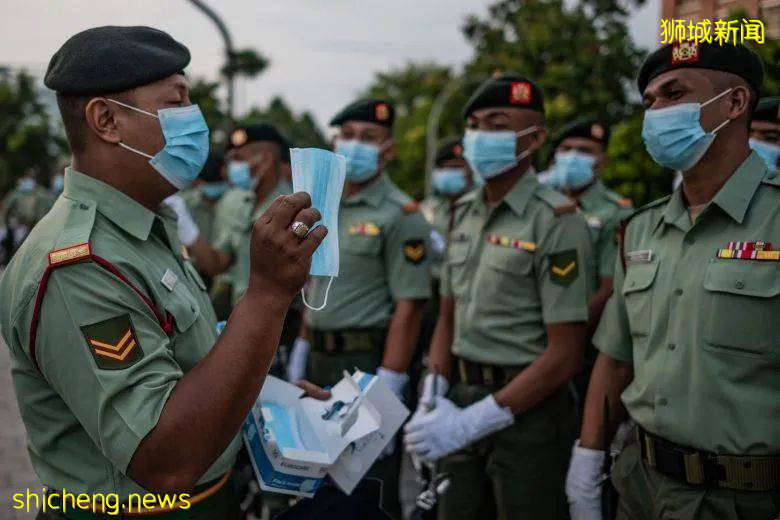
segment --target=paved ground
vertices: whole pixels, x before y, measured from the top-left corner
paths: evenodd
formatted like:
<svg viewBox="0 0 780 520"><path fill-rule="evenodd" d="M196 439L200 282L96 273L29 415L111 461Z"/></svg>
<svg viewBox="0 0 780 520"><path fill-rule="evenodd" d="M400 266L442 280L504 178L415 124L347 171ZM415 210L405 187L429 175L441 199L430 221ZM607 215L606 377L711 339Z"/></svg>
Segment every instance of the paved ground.
<svg viewBox="0 0 780 520"><path fill-rule="evenodd" d="M13 508L16 504L11 497L16 493L23 493L29 488L31 492L40 494L41 486L33 472L25 446L26 434L19 414L11 380L9 354L6 346L0 338L0 518L11 520L31 519L35 518L35 513L27 513Z"/></svg>

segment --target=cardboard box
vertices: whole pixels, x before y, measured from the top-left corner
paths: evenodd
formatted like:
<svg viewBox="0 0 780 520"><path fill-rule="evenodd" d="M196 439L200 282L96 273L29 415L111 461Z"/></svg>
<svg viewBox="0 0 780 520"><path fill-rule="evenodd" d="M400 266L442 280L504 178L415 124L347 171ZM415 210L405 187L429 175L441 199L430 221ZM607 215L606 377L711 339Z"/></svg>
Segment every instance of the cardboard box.
<svg viewBox="0 0 780 520"><path fill-rule="evenodd" d="M300 388L272 376L267 377L259 397L243 424L244 439L260 485L263 490L307 497L312 497L328 474L345 493L350 493L370 468L409 414L408 409L379 378L356 370L351 376L345 373L345 377L331 389L332 397L325 402L304 396Z"/></svg>

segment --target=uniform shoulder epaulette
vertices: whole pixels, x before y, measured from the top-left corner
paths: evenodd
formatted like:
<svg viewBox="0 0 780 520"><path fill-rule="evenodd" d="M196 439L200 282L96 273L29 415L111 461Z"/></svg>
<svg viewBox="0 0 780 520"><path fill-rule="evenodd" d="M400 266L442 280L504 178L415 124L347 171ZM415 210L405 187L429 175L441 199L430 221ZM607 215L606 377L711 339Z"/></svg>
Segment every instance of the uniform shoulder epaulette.
<svg viewBox="0 0 780 520"><path fill-rule="evenodd" d="M616 193L606 189L605 193L607 198L621 208L628 209L633 209L633 202L630 198L624 197Z"/></svg>
<svg viewBox="0 0 780 520"><path fill-rule="evenodd" d="M762 180L762 184L772 185L780 188L780 175L775 171L768 171L765 175Z"/></svg>
<svg viewBox="0 0 780 520"><path fill-rule="evenodd" d="M556 191L543 185L538 185L533 194L548 205L553 211L555 216L558 216L570 213L575 212L577 208L576 202L572 201L567 197Z"/></svg>
<svg viewBox="0 0 780 520"><path fill-rule="evenodd" d="M638 215L643 213L648 210L665 204L669 201L672 195L671 194L655 200L636 209L623 220L626 223L631 220Z"/></svg>
<svg viewBox="0 0 780 520"><path fill-rule="evenodd" d="M409 201L401 206L401 209L404 214L410 214L415 213L420 211L420 205L415 201Z"/></svg>

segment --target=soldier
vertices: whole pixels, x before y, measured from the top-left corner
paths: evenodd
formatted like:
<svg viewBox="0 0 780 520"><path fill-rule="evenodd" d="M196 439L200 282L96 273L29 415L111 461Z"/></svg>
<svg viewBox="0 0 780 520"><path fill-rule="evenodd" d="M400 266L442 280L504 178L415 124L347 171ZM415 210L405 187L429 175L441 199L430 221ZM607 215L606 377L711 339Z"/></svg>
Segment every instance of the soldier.
<svg viewBox="0 0 780 520"><path fill-rule="evenodd" d="M400 398L408 380L407 371L419 333L423 305L430 295L427 243L430 229L415 203L395 186L384 172L385 167L395 156L395 146L392 135L394 109L388 101L367 98L350 104L332 119L331 124L340 127L334 150L347 158L347 172L342 201L339 211L339 243L340 263L339 276L333 279L328 296L328 304L323 310L305 312L305 331L296 343L290 361L289 377L295 381L305 369L306 378L319 385L329 385L339 381L343 370L359 369L378 374ZM393 517L400 517L398 498L398 467L401 459L395 455L379 460L368 474L384 479L383 505ZM321 278L313 278L306 299L317 304L324 301L328 282ZM390 443L385 453L391 453L394 443Z"/></svg>
<svg viewBox="0 0 780 520"><path fill-rule="evenodd" d="M530 160L546 139L542 93L532 81L522 76L505 75L486 80L471 97L464 109L468 129L464 138L464 155L472 168L487 184L459 198L442 275L440 312L428 364L437 374L427 374L421 404L436 407L428 414L420 406L404 431L407 449L424 460L438 461L438 472L451 474L452 483L439 502L438 516L442 519L513 518L564 518L565 502L563 490L569 440L574 438L577 417L567 391L567 381L581 369L587 326L587 289L592 260L587 225L571 200L538 182Z"/></svg>
<svg viewBox="0 0 780 520"><path fill-rule="evenodd" d="M72 166L66 172L64 193L22 246L0 282L0 325L11 356L16 394L27 431L32 464L50 496L62 511L39 512L39 519L104 518L105 504L62 503L60 492L118 495L122 517L160 513L156 518L229 519L239 515L229 471L241 442L240 426L257 396L276 347L287 307L306 279L311 255L327 231L317 229L302 240L290 230L297 220L312 226L320 217L305 193L278 198L255 226L252 238L250 284L220 336L204 286L177 237L175 215L161 201L194 181L208 155L208 128L197 106L191 105L183 72L190 59L189 50L165 33L149 27L92 27L72 37L52 56L44 83L55 91L72 155ZM128 496L135 493L168 494L172 505L136 501L129 510ZM190 509L182 511L181 494L189 494Z"/></svg>
<svg viewBox="0 0 780 520"><path fill-rule="evenodd" d="M211 152L193 187L180 194L202 237L207 244L212 244L215 238L216 220L216 207L228 188L226 178L224 156L219 152Z"/></svg>
<svg viewBox="0 0 780 520"><path fill-rule="evenodd" d="M625 409L638 426L612 470L612 482L620 495L617 519L775 519L780 501L780 377L775 324L780 307L779 253L772 245L780 243L780 179L748 146L750 122L764 74L759 57L742 45L680 42L659 48L643 62L637 81L646 108L642 133L649 154L662 166L684 172L682 186L671 195L639 209L627 223L615 276L615 288L593 342L600 351L591 380L580 439L574 449L566 486L573 519L601 519L599 493L604 450ZM605 432L604 404L609 406L609 426Z"/></svg>
<svg viewBox="0 0 780 520"><path fill-rule="evenodd" d="M34 167L27 170L17 182L15 188L6 195L0 204L0 209L3 213L2 218L7 226L10 244L9 256L19 247L35 224L49 211L52 203L52 198L49 192L38 183L38 171Z"/></svg>
<svg viewBox="0 0 780 520"><path fill-rule="evenodd" d="M780 163L780 96L764 98L760 100L752 116L749 137L750 148L757 152L767 165L770 170L777 170Z"/></svg>
<svg viewBox="0 0 780 520"><path fill-rule="evenodd" d="M590 229L596 268L594 283L595 290L588 299L589 330L591 334L595 331L606 303L612 292L614 269L617 252L617 234L621 221L631 213L632 202L607 189L599 177L606 160L606 150L609 139L609 129L595 118L582 118L569 123L561 129L554 140L554 164L551 170L550 184L574 201L583 213ZM582 404L596 354L595 348L589 347L586 351L584 370L575 379L578 400Z"/></svg>

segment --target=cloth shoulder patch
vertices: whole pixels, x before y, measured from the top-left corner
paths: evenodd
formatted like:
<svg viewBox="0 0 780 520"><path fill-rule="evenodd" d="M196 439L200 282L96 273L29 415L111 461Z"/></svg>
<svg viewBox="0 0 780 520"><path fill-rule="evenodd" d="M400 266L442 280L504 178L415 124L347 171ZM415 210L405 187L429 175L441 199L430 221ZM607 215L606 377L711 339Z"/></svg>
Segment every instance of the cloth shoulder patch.
<svg viewBox="0 0 780 520"><path fill-rule="evenodd" d="M550 207L554 212L556 216L564 213L558 213L557 209L559 206L568 208L566 212L576 211L576 202L572 201L564 195L546 186L539 184L534 191L534 196L542 201Z"/></svg>
<svg viewBox="0 0 780 520"><path fill-rule="evenodd" d="M405 214L409 214L414 213L419 211L419 205L418 203L414 201L410 201L410 202L404 204L401 208L403 213Z"/></svg>
<svg viewBox="0 0 780 520"><path fill-rule="evenodd" d="M572 284L579 277L579 268L576 249L569 249L549 255L549 266L550 280L555 284L566 287Z"/></svg>
<svg viewBox="0 0 780 520"><path fill-rule="evenodd" d="M105 370L114 370L128 368L143 358L143 351L138 343L137 337L129 315L125 314L108 319L94 324L82 326L81 330L84 336L86 344L98 367Z"/></svg>
<svg viewBox="0 0 780 520"><path fill-rule="evenodd" d="M406 260L411 263L416 265L421 263L426 258L426 252L425 241L422 239L409 239L404 242L403 247L403 254Z"/></svg>

